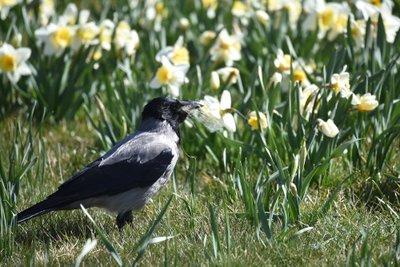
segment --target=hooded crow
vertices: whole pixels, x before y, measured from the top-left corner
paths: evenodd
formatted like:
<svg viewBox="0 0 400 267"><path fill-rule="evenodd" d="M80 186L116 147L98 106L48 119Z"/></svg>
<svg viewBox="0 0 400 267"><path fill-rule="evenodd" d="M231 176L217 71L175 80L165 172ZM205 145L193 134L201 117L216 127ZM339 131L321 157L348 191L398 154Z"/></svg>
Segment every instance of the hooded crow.
<svg viewBox="0 0 400 267"><path fill-rule="evenodd" d="M164 186L171 176L179 156L178 146L180 141L179 126L186 118L190 111L201 107L200 103L192 101L181 101L163 97L152 99L145 107L142 113L142 119L138 130L118 143L100 158L91 163L63 183L56 192L50 195L43 201L17 214L17 222L20 223L33 218L53 211L75 209L80 208L81 203L84 207L99 207L118 214L116 220L117 225L119 229L132 221L132 210L139 210Z"/></svg>

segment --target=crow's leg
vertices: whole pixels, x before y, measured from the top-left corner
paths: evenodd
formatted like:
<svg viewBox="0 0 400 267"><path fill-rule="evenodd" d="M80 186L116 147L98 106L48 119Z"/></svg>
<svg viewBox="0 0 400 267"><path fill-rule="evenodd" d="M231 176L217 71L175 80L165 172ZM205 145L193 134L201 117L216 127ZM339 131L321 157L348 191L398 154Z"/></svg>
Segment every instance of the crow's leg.
<svg viewBox="0 0 400 267"><path fill-rule="evenodd" d="M116 222L119 230L120 230L128 223L132 223L133 218L132 215L132 211L126 211L128 212L120 213L119 213L116 219Z"/></svg>

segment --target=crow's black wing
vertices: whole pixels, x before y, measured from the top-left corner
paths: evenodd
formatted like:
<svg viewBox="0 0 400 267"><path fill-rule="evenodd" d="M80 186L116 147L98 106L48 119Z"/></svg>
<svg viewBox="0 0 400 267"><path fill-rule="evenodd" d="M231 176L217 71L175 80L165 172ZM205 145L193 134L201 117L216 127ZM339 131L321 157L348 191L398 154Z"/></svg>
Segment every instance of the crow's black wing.
<svg viewBox="0 0 400 267"><path fill-rule="evenodd" d="M105 195L114 195L138 187L142 188L151 186L155 182L171 167L172 161L174 156L170 148L165 148L154 158L145 162L141 162L137 155L130 158L115 162L111 164L101 165L101 161L96 161L93 165L78 176L74 176L73 179L60 186L58 191L51 196L69 203L83 199Z"/></svg>

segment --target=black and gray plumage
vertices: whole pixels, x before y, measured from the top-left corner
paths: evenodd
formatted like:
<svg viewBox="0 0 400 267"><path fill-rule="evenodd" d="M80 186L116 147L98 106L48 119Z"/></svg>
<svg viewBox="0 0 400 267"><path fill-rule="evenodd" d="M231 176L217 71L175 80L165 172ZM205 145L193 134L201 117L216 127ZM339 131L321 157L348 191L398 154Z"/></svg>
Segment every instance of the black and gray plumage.
<svg viewBox="0 0 400 267"><path fill-rule="evenodd" d="M56 192L50 195L43 201L17 214L17 222L20 223L35 217L54 211L80 208L81 203L84 207L99 207L118 214L116 221L119 228L132 221L132 210L139 210L164 186L171 176L179 156L178 146L180 141L179 126L186 118L191 110L198 109L202 105L193 101L180 101L164 97L159 97L150 101L144 108L140 125L136 132L128 136L113 147L99 159L91 163L63 183Z"/></svg>

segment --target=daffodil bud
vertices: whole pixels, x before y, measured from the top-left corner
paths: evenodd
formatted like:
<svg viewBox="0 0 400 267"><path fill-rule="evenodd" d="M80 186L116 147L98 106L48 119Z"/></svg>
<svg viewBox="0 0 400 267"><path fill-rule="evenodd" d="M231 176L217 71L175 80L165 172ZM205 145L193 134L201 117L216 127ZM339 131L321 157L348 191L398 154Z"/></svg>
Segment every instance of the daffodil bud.
<svg viewBox="0 0 400 267"><path fill-rule="evenodd" d="M14 47L19 47L21 46L22 36L20 33L17 33L17 34L13 36L11 43Z"/></svg>
<svg viewBox="0 0 400 267"><path fill-rule="evenodd" d="M212 31L205 31L200 35L199 40L200 44L206 46L210 45L213 40L215 39L216 35L216 33Z"/></svg>
<svg viewBox="0 0 400 267"><path fill-rule="evenodd" d="M186 18L184 17L180 19L179 22L179 26L182 30L186 30L189 29L190 25L190 21Z"/></svg>
<svg viewBox="0 0 400 267"><path fill-rule="evenodd" d="M265 26L267 26L270 20L270 18L268 14L269 13L267 13L263 10L257 10L255 13L256 18L259 23Z"/></svg>
<svg viewBox="0 0 400 267"><path fill-rule="evenodd" d="M297 196L298 194L296 185L292 182L291 184L290 182L290 190L293 195Z"/></svg>
<svg viewBox="0 0 400 267"><path fill-rule="evenodd" d="M300 167L302 171L304 168L305 163L307 156L307 148L306 143L303 139L303 141L300 148Z"/></svg>
<svg viewBox="0 0 400 267"><path fill-rule="evenodd" d="M213 91L217 91L220 87L220 81L218 73L216 71L212 71L211 73L211 77L210 86Z"/></svg>
<svg viewBox="0 0 400 267"><path fill-rule="evenodd" d="M331 119L328 119L326 122L321 119L317 119L318 125L318 129L325 135L331 138L334 138L339 132L339 130L335 124Z"/></svg>

